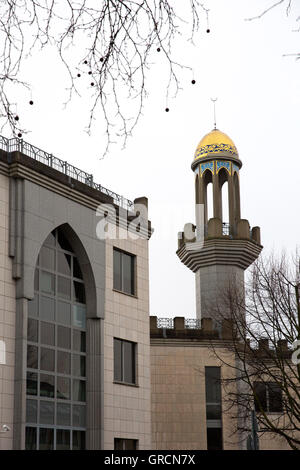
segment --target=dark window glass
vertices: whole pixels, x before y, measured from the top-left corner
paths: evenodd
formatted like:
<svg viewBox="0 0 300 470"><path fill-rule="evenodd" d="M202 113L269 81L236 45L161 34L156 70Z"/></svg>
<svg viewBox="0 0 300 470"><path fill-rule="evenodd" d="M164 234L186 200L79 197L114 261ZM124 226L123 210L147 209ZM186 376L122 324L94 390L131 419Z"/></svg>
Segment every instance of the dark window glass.
<svg viewBox="0 0 300 470"><path fill-rule="evenodd" d="M47 270L54 271L55 269L55 251L52 249L45 246L44 245L41 249L39 256L39 263L40 267L45 269Z"/></svg>
<svg viewBox="0 0 300 470"><path fill-rule="evenodd" d="M216 404L221 402L221 394L220 371L220 367L205 367L205 372L206 394L206 402L212 404L212 403Z"/></svg>
<svg viewBox="0 0 300 470"><path fill-rule="evenodd" d="M73 252L72 248L66 237L64 235L61 230L59 230L57 231L58 237L58 242L61 249L66 250L72 252Z"/></svg>
<svg viewBox="0 0 300 470"><path fill-rule="evenodd" d="M45 293L52 294L54 294L55 290L55 277L53 274L43 271L41 271L40 276L40 290Z"/></svg>
<svg viewBox="0 0 300 470"><path fill-rule="evenodd" d="M52 450L54 446L54 429L40 428L39 433L39 449L42 450Z"/></svg>
<svg viewBox="0 0 300 470"><path fill-rule="evenodd" d="M41 343L46 345L50 345L54 346L55 344L55 325L50 323L42 322L41 323Z"/></svg>
<svg viewBox="0 0 300 470"><path fill-rule="evenodd" d="M113 253L113 285L114 289L116 289L120 291L122 290L121 272L121 254L118 250L114 250Z"/></svg>
<svg viewBox="0 0 300 470"><path fill-rule="evenodd" d="M34 290L37 291L39 290L39 271L36 267L34 277Z"/></svg>
<svg viewBox="0 0 300 470"><path fill-rule="evenodd" d="M61 326L58 326L57 329L57 333L58 335L57 340L57 344L59 348L67 349L71 349L71 330L72 329Z"/></svg>
<svg viewBox="0 0 300 470"><path fill-rule="evenodd" d="M254 392L255 410L259 412L262 408L263 411L267 411L267 400L266 387L265 383L257 382L255 383L254 384Z"/></svg>
<svg viewBox="0 0 300 470"><path fill-rule="evenodd" d="M27 395L31 395L36 396L38 391L38 378L37 373L29 372L27 372L26 392Z"/></svg>
<svg viewBox="0 0 300 470"><path fill-rule="evenodd" d="M56 432L56 450L69 450L70 448L70 431L68 430L64 430L58 429Z"/></svg>
<svg viewBox="0 0 300 470"><path fill-rule="evenodd" d="M86 385L85 381L74 379L73 382L73 400L76 401L85 401L86 397L86 388L85 390Z"/></svg>
<svg viewBox="0 0 300 470"><path fill-rule="evenodd" d="M86 301L84 284L80 282L75 281L73 282L74 288L74 300L77 302L81 303L85 303Z"/></svg>
<svg viewBox="0 0 300 470"><path fill-rule="evenodd" d="M222 429L220 428L207 428L207 450L222 450Z"/></svg>
<svg viewBox="0 0 300 470"><path fill-rule="evenodd" d="M52 371L56 370L55 369L55 352L53 349L41 348L41 370Z"/></svg>
<svg viewBox="0 0 300 470"><path fill-rule="evenodd" d="M35 295L34 299L28 301L28 316L31 317L37 317L38 313L38 297L39 296Z"/></svg>
<svg viewBox="0 0 300 470"><path fill-rule="evenodd" d="M36 447L37 437L37 428L31 427L26 427L25 447L26 450L36 450L37 446Z"/></svg>
<svg viewBox="0 0 300 470"><path fill-rule="evenodd" d="M70 368L71 362L70 357L71 359L70 353L62 351L57 351L57 372L60 373L70 375Z"/></svg>
<svg viewBox="0 0 300 470"><path fill-rule="evenodd" d="M84 450L85 448L85 432L81 431L73 431L73 444L72 449L75 450Z"/></svg>
<svg viewBox="0 0 300 470"><path fill-rule="evenodd" d="M57 398L60 399L65 399L69 400L71 399L70 388L70 379L62 377L57 377Z"/></svg>
<svg viewBox="0 0 300 470"><path fill-rule="evenodd" d="M26 419L27 423L37 423L37 400L26 400Z"/></svg>
<svg viewBox="0 0 300 470"><path fill-rule="evenodd" d="M73 420L72 425L75 427L85 427L85 406L77 405L73 405Z"/></svg>
<svg viewBox="0 0 300 470"><path fill-rule="evenodd" d="M114 380L117 381L122 381L122 344L121 340L115 339L114 340Z"/></svg>
<svg viewBox="0 0 300 470"><path fill-rule="evenodd" d="M217 405L211 404L207 404L206 409L206 417L209 421L209 419L216 420L216 419L220 420L221 418L221 405L215 404Z"/></svg>
<svg viewBox="0 0 300 470"><path fill-rule="evenodd" d="M42 295L41 300L40 316L42 319L54 321L55 315L55 306L54 299L47 297L43 296Z"/></svg>
<svg viewBox="0 0 300 470"><path fill-rule="evenodd" d="M40 401L40 423L43 424L54 424L54 402L48 401Z"/></svg>
<svg viewBox="0 0 300 470"><path fill-rule="evenodd" d="M135 383L135 371L134 350L134 343L124 341L123 344L123 354L124 372L124 376L123 378L125 382L130 383Z"/></svg>
<svg viewBox="0 0 300 470"><path fill-rule="evenodd" d="M55 382L55 377L50 375L44 374L40 374L40 396L44 397L53 398L54 398Z"/></svg>
<svg viewBox="0 0 300 470"><path fill-rule="evenodd" d="M58 292L58 296L63 298L70 299L71 295L71 280L67 278L61 277L63 276L58 276L58 284L57 288Z"/></svg>
<svg viewBox="0 0 300 470"><path fill-rule="evenodd" d="M84 377L86 373L85 366L85 356L75 355L73 355L73 375L75 376L79 376Z"/></svg>
<svg viewBox="0 0 300 470"><path fill-rule="evenodd" d="M138 446L138 440L130 439L125 439L115 438L114 441L114 450L137 450Z"/></svg>
<svg viewBox="0 0 300 470"><path fill-rule="evenodd" d="M71 276L71 256L65 253L58 251L57 256L58 254L58 272L66 275Z"/></svg>
<svg viewBox="0 0 300 470"><path fill-rule="evenodd" d="M28 368L37 369L38 367L38 348L35 346L28 345L27 348L27 366Z"/></svg>
<svg viewBox="0 0 300 470"><path fill-rule="evenodd" d="M81 279L83 279L82 272L78 261L77 258L74 257L73 260L73 277Z"/></svg>
<svg viewBox="0 0 300 470"><path fill-rule="evenodd" d="M73 308L73 326L80 328L85 328L86 323L86 307L84 306L78 305L74 305Z"/></svg>
<svg viewBox="0 0 300 470"><path fill-rule="evenodd" d="M77 351L84 352L86 351L86 333L82 331L77 330L73 330L73 349Z"/></svg>
<svg viewBox="0 0 300 470"><path fill-rule="evenodd" d="M61 301L57 301L57 321L62 324L66 325L70 325L71 323L71 305L68 303Z"/></svg>
<svg viewBox="0 0 300 470"><path fill-rule="evenodd" d="M33 342L37 343L38 341L38 321L30 318L28 318L27 329L27 339L29 342Z"/></svg>
<svg viewBox="0 0 300 470"><path fill-rule="evenodd" d="M282 405L282 391L280 387L277 383L268 383L269 401L269 412L281 412L283 408Z"/></svg>
<svg viewBox="0 0 300 470"><path fill-rule="evenodd" d="M64 403L57 403L57 409L56 424L59 425L70 426L71 424L71 405Z"/></svg>

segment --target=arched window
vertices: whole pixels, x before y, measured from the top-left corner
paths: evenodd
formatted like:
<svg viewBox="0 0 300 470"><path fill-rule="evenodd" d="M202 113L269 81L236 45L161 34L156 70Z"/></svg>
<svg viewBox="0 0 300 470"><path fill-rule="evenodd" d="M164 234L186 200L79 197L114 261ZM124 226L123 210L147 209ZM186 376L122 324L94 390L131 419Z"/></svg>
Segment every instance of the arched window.
<svg viewBox="0 0 300 470"><path fill-rule="evenodd" d="M26 416L26 449L85 449L86 387L86 300L85 287L81 270L77 257L62 230L58 228L47 237L40 251L35 272L35 298L28 302L27 359Z"/></svg>
<svg viewBox="0 0 300 470"><path fill-rule="evenodd" d="M212 173L208 168L203 175L205 188L205 217L206 223L209 219L214 217L213 198L213 188L212 177Z"/></svg>
<svg viewBox="0 0 300 470"><path fill-rule="evenodd" d="M228 224L229 222L229 203L228 182L228 173L226 169L222 168L218 173L219 177L219 182L221 190L221 194L222 220L223 223Z"/></svg>

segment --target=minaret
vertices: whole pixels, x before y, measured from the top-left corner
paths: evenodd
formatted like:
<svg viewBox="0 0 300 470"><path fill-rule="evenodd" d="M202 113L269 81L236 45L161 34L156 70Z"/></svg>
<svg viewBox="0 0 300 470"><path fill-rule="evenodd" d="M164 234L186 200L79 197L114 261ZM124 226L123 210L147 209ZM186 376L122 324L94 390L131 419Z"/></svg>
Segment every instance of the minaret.
<svg viewBox="0 0 300 470"><path fill-rule="evenodd" d="M204 317L216 320L216 306L220 301L224 291L233 280L244 290L244 271L255 261L262 249L260 242L260 227L250 228L248 220L241 218L240 201L240 171L242 164L233 141L224 133L215 128L202 138L196 150L192 166L195 176L195 188L196 214L202 213L202 217L198 217L197 228L191 224L186 224L185 231L179 234L177 254L181 261L196 274L196 313L198 320ZM224 220L222 202L222 188L225 182L228 182L228 204L229 220ZM208 220L208 205L207 188L210 183L212 184L213 196L213 217ZM225 307L222 313L223 317L230 317ZM203 238L199 238L202 232Z"/></svg>

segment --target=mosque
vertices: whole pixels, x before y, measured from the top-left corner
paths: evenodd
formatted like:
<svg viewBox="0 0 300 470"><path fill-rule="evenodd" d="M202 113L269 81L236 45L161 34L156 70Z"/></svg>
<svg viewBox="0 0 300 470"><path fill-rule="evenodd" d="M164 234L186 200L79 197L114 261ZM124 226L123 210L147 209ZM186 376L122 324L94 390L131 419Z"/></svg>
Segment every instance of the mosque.
<svg viewBox="0 0 300 470"><path fill-rule="evenodd" d="M130 201L94 182L93 176L19 139L0 139L0 449L124 449L228 449L237 450L246 448L245 440L235 432L237 422L226 408L220 378L232 375L232 370L216 357L214 349L229 362L236 359L226 348L232 336L226 320L230 313L224 310L222 319L218 317L216 308L219 292L226 287L230 278L243 286L245 269L259 256L262 249L259 227L250 227L248 220L241 218L240 187L241 160L233 141L225 134L215 128L199 142L192 165L195 182L196 224L188 223L179 235L177 255L180 261L196 275L196 319L160 319L149 315L148 243L153 230L147 214L148 200L143 196ZM283 442L268 435L261 440L261 449L283 449L287 445ZM228 206L229 220L223 220L222 187L228 183ZM208 202L208 187L212 184L213 216L209 219ZM134 222L138 215L138 231Z"/></svg>

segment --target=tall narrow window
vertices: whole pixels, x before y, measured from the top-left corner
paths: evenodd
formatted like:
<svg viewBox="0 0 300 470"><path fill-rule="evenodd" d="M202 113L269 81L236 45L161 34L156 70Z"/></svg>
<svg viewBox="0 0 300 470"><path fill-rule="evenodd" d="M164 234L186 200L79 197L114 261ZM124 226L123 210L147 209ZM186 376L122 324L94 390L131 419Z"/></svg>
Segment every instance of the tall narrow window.
<svg viewBox="0 0 300 470"><path fill-rule="evenodd" d="M278 383L272 382L254 382L254 392L255 410L259 412L259 411L272 412L282 412L283 408L282 395L282 391Z"/></svg>
<svg viewBox="0 0 300 470"><path fill-rule="evenodd" d="M136 384L136 343L115 338L114 339L114 381L123 383L128 384Z"/></svg>
<svg viewBox="0 0 300 470"><path fill-rule="evenodd" d="M221 397L221 384L220 380L221 378L220 367L205 367L205 375L206 397L206 412L207 434L207 450L221 450L223 446L222 443L222 420Z"/></svg>
<svg viewBox="0 0 300 470"><path fill-rule="evenodd" d="M35 298L28 303L27 364L26 440L26 449L85 449L86 381L86 350L85 346L86 328L85 288L78 260L69 243L59 228L48 236L39 254L35 276Z"/></svg>
<svg viewBox="0 0 300 470"><path fill-rule="evenodd" d="M128 253L126 253L114 248L113 253L113 287L117 290L131 295L135 295L135 256Z"/></svg>

